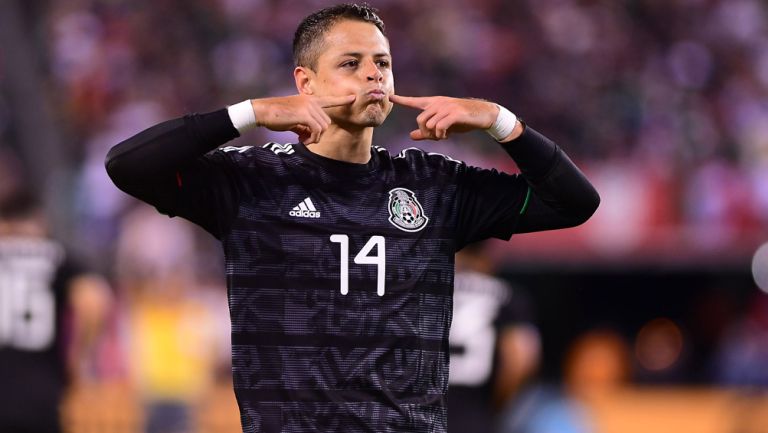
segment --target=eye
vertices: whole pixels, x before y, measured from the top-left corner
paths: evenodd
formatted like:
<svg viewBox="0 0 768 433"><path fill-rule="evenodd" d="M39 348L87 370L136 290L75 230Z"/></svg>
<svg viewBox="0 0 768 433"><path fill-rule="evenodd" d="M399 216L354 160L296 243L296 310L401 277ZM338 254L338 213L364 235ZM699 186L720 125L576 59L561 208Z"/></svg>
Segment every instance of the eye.
<svg viewBox="0 0 768 433"><path fill-rule="evenodd" d="M350 60L341 64L341 67L346 68L353 68L357 67L359 63L358 60Z"/></svg>
<svg viewBox="0 0 768 433"><path fill-rule="evenodd" d="M390 62L387 60L378 60L377 62L378 66L383 68L387 68L390 66Z"/></svg>

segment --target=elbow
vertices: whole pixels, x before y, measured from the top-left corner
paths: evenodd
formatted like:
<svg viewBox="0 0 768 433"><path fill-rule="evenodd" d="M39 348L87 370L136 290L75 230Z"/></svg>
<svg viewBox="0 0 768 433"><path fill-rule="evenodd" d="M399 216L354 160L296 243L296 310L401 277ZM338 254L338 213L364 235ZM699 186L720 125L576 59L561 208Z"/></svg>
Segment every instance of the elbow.
<svg viewBox="0 0 768 433"><path fill-rule="evenodd" d="M106 171L109 177L116 186L125 192L127 187L130 183L131 175L130 171L125 169L125 162L121 156L119 150L120 144L111 148L106 157L104 162Z"/></svg>
<svg viewBox="0 0 768 433"><path fill-rule="evenodd" d="M118 160L115 154L115 146L107 153L104 163L106 171L111 180L116 184L118 183L118 179L120 179L119 172L119 167Z"/></svg>
<svg viewBox="0 0 768 433"><path fill-rule="evenodd" d="M591 218L599 207L601 200L597 191L592 188L590 194L586 195L574 213L575 221L575 226L583 224Z"/></svg>
<svg viewBox="0 0 768 433"><path fill-rule="evenodd" d="M112 175L114 162L114 147L110 149L105 158L104 165L107 172L111 179Z"/></svg>

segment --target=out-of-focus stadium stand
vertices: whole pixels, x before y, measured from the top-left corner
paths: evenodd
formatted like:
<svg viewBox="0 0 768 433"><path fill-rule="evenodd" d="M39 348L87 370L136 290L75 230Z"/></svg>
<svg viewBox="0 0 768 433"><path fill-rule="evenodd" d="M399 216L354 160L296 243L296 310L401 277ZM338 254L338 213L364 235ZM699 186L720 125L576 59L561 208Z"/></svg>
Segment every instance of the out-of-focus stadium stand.
<svg viewBox="0 0 768 433"><path fill-rule="evenodd" d="M532 288L542 320L545 358L541 376L563 399L574 398L587 406L594 431L609 433L658 432L768 432L765 367L768 363L768 310L749 273L752 255L768 238L768 3L760 0L371 0L381 10L391 43L397 92L406 95L474 96L500 102L563 146L596 185L603 199L600 209L588 223L577 229L519 236L492 247L502 275ZM64 412L71 432L142 431L148 408L129 365L130 321L139 291L186 263L191 274L186 291L215 307L221 318L220 340L227 341L226 304L217 245L199 230L185 226L168 230L147 220L145 208L114 188L102 165L109 147L152 124L193 111L205 112L249 98L294 93L290 50L294 27L306 13L332 2L317 0L282 2L270 0L0 0L0 201L21 184L33 185L45 198L58 236L96 268L113 278L121 306L89 382L74 390ZM612 329L627 341L628 376L624 385L598 397L583 398L566 391L563 363L572 343L596 328ZM474 164L514 171L514 163L482 134L469 134L422 146ZM191 424L201 432L231 431L227 398L204 393L195 397ZM413 144L406 136L414 121L411 113L397 109L376 134L375 143L396 152ZM296 140L291 134L257 130L237 140L236 145ZM227 361L213 363L214 393L226 394ZM670 356L644 358L648 350ZM124 427L88 427L104 422Z"/></svg>
<svg viewBox="0 0 768 433"><path fill-rule="evenodd" d="M768 53L765 4L757 0L715 1L469 1L413 2L390 0L377 4L389 27L398 93L418 95L443 94L484 97L506 104L534 126L560 142L594 179L604 199L597 216L584 227L565 234L522 236L508 247L539 260L621 263L626 261L738 263L754 251L768 221L767 119ZM120 215L130 203L107 182L100 164L108 146L156 121L188 112L210 110L243 98L292 93L290 46L293 28L306 12L328 2L318 1L283 3L260 0L165 1L50 0L41 2L4 2L4 20L17 19L16 26L4 26L3 96L0 100L0 138L25 160L28 175L47 191L56 190L61 228L74 228L73 239L88 239L83 248L97 258L109 249ZM512 166L481 134L454 137L451 143L424 144L473 163ZM409 145L409 113L396 112L377 135L377 144L396 150ZM292 135L257 131L241 141L292 140Z"/></svg>

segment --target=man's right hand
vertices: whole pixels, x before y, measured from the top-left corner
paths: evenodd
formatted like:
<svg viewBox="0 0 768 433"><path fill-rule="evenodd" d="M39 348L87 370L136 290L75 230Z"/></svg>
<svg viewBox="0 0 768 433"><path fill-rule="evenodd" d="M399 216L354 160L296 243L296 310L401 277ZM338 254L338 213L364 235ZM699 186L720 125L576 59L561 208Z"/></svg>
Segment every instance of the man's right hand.
<svg viewBox="0 0 768 433"><path fill-rule="evenodd" d="M251 101L257 124L273 131L293 131L299 135L299 139L304 145L318 142L323 133L331 123L331 119L323 109L327 108L348 105L355 101L356 95L340 96L327 96L293 95L293 96L253 99Z"/></svg>

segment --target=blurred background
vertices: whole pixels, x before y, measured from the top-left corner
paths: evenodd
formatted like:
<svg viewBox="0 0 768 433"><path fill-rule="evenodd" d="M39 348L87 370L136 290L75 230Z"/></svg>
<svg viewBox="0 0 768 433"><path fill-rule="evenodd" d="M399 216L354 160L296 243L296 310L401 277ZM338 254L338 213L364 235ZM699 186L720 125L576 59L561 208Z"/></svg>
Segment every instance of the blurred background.
<svg viewBox="0 0 768 433"><path fill-rule="evenodd" d="M768 4L761 0L372 0L386 22L398 94L417 96L442 95L485 98L504 105L559 144L587 174L602 196L602 204L592 220L577 229L520 236L488 245L486 272L526 291L541 344L535 368L498 412L502 432L768 432L768 257L768 187ZM229 384L228 321L221 252L216 242L191 224L166 218L117 190L104 172L103 161L110 146L156 123L191 112L207 112L250 98L294 94L291 53L293 30L306 14L333 2L248 0L0 0L0 202L29 187L42 198L52 233L85 268L105 276L113 293L104 322L85 360L75 366L77 377L62 408L68 432L237 431L240 424ZM481 132L419 146L474 164L514 172L514 163ZM395 152L414 145L407 136L415 123L414 113L399 107L376 133L375 144ZM293 134L258 130L236 140L234 145L295 141ZM185 418L183 429L149 428L150 419Z"/></svg>

